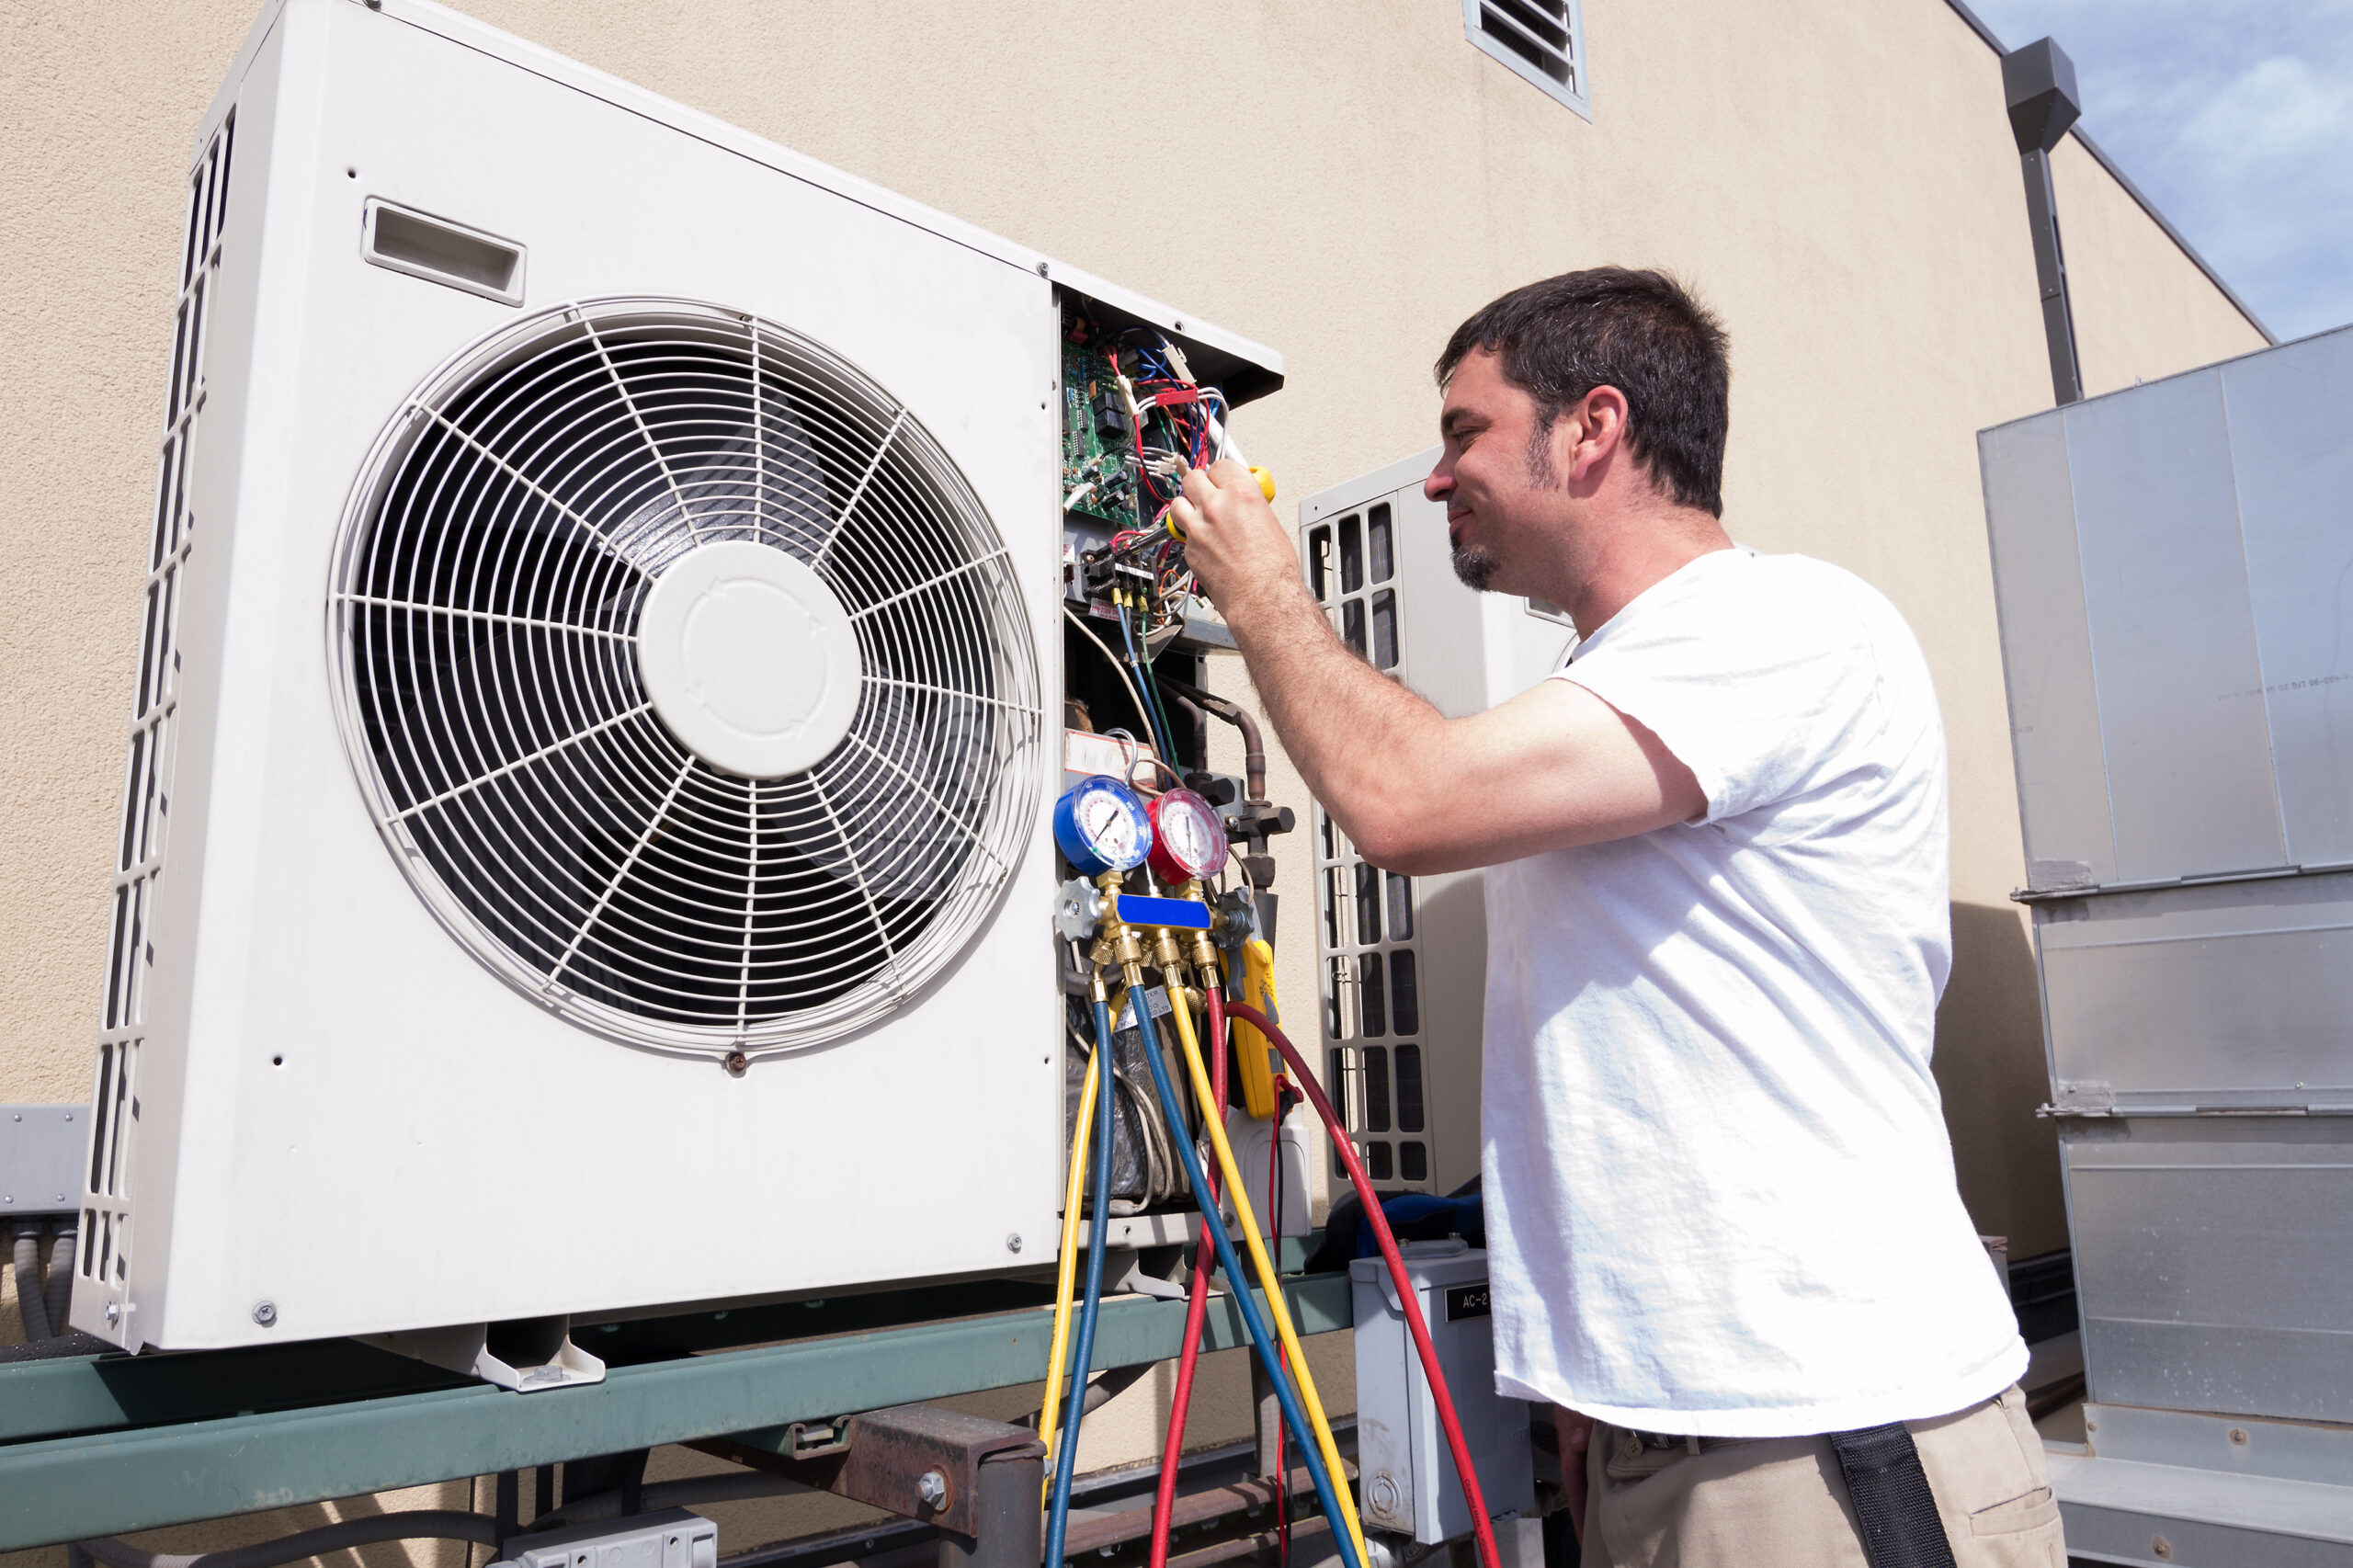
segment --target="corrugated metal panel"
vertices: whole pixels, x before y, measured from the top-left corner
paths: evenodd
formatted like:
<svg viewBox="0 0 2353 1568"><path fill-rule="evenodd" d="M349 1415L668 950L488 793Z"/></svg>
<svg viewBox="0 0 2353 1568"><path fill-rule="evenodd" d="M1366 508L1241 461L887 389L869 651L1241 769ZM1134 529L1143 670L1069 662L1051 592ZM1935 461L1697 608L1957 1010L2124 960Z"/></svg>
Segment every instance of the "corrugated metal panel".
<svg viewBox="0 0 2353 1568"><path fill-rule="evenodd" d="M2347 398L2353 392L2353 334L2336 333L2226 365L2221 369L2238 510L2289 859L2306 866L2353 861L2353 438Z"/></svg>
<svg viewBox="0 0 2353 1568"><path fill-rule="evenodd" d="M2058 901L2035 910L2054 1075L2062 1081L2109 1085L2120 1109L2353 1106L2353 874L2212 883Z"/></svg>
<svg viewBox="0 0 2353 1568"><path fill-rule="evenodd" d="M2063 1125L2062 1146L2069 1193L2090 1398L2100 1403L2319 1421L2353 1421L2353 1119L2220 1117L2079 1122Z"/></svg>
<svg viewBox="0 0 2353 1568"><path fill-rule="evenodd" d="M2242 871L2286 863L2270 764L2254 624L2238 529L2218 373L2175 379L2070 408L2065 419L2092 655L2114 816L2118 877L2128 881Z"/></svg>
<svg viewBox="0 0 2353 1568"><path fill-rule="evenodd" d="M2054 413L1985 432L1980 442L2029 885L2040 888L2117 881L2115 849L2077 544L2063 415Z"/></svg>

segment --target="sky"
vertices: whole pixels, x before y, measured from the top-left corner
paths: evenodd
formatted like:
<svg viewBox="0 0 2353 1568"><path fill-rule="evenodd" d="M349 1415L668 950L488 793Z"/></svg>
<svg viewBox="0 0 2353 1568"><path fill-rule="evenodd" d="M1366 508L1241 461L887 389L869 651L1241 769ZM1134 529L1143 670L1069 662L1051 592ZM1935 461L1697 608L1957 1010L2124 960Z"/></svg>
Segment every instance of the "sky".
<svg viewBox="0 0 2353 1568"><path fill-rule="evenodd" d="M2282 342L2353 321L2353 0L1967 0L1972 9L2012 49L2050 35L2076 64L2085 130Z"/></svg>

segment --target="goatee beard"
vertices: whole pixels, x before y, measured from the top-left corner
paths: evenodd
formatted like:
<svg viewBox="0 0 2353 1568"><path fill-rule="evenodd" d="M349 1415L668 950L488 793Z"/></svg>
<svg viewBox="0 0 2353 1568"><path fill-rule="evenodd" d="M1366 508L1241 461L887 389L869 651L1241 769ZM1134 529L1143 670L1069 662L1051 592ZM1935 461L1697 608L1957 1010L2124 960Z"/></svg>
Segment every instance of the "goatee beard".
<svg viewBox="0 0 2353 1568"><path fill-rule="evenodd" d="M1456 576L1465 585L1475 591L1483 592L1489 589L1499 567L1495 557L1484 548L1474 545L1458 545L1451 549L1451 564Z"/></svg>

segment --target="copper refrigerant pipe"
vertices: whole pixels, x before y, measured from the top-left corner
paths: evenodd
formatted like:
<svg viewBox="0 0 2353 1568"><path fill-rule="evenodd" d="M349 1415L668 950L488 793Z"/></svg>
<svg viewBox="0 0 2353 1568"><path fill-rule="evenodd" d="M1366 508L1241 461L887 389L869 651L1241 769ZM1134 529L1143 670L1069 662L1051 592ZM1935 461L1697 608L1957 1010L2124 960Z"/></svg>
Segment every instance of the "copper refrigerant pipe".
<svg viewBox="0 0 2353 1568"><path fill-rule="evenodd" d="M1245 707L1165 676L1158 676L1161 686L1239 729L1245 747L1245 799L1254 801L1266 801L1266 756L1261 730L1254 715Z"/></svg>

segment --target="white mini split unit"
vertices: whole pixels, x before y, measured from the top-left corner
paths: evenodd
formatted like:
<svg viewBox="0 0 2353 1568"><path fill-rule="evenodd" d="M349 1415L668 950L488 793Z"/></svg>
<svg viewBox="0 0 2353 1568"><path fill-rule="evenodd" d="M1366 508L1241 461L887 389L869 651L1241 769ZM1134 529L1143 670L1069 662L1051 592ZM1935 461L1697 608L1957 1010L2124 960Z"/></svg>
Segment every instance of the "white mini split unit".
<svg viewBox="0 0 2353 1568"><path fill-rule="evenodd" d="M597 1375L561 1332L565 1318L1038 1267L1054 1257L1062 1164L1062 1006L1051 940L1051 766L1060 741L1059 368L1063 300L1174 331L1177 314L430 5L286 0L257 21L196 143L120 844L74 1324L136 1350L361 1334L523 1387ZM1198 367L1279 384L1273 356L1193 323L1181 335ZM538 1324L528 1365L483 1348L485 1324Z"/></svg>
<svg viewBox="0 0 2353 1568"><path fill-rule="evenodd" d="M1486 929L1483 870L1411 877L1370 864L1319 806L1314 822L1324 1078L1372 1179L1380 1187L1447 1194L1480 1173L1479 1096ZM1564 611L1538 600L1468 589L1452 574L1444 506L1426 498L1421 487L1440 456L1435 448L1308 497L1301 506L1299 543L1311 590L1341 636L1371 664L1425 697L1448 717L1465 717L1505 702L1558 670L1577 636Z"/></svg>

